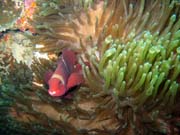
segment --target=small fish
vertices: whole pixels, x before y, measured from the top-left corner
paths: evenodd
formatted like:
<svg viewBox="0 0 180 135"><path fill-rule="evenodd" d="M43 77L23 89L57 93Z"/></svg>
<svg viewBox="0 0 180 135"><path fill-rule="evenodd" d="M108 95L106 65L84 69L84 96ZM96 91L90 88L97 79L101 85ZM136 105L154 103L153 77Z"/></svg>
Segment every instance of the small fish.
<svg viewBox="0 0 180 135"><path fill-rule="evenodd" d="M54 72L50 71L45 75L45 81L48 83L49 87L48 93L52 96L55 97L57 97L65 95L72 87L77 86L83 83L84 81L82 73L81 65L77 63L77 59L75 53L72 51L67 49L62 51L62 55L59 60L58 63L56 70Z"/></svg>

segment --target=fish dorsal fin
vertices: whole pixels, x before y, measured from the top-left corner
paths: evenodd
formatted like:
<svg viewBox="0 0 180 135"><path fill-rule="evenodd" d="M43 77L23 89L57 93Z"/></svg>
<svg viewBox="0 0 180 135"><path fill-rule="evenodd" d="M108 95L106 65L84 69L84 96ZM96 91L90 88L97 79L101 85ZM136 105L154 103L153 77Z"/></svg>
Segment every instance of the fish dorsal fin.
<svg viewBox="0 0 180 135"><path fill-rule="evenodd" d="M70 50L63 50L62 55L62 59L67 68L71 71L69 72L72 72L75 64L77 63L77 59L76 56L74 52Z"/></svg>

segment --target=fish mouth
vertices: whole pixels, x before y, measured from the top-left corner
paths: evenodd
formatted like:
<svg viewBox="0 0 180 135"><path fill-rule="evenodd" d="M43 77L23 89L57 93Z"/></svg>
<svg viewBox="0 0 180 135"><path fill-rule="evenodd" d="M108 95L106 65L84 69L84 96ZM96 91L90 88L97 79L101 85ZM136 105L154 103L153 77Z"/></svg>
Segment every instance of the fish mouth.
<svg viewBox="0 0 180 135"><path fill-rule="evenodd" d="M48 91L48 93L52 96L56 96L56 92L54 91Z"/></svg>

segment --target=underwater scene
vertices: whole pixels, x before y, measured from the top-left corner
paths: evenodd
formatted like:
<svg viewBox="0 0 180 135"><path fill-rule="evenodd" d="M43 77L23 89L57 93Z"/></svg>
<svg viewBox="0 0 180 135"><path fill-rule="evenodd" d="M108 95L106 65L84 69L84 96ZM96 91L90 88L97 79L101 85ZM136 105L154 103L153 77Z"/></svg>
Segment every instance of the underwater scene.
<svg viewBox="0 0 180 135"><path fill-rule="evenodd" d="M0 0L0 135L180 135L180 0Z"/></svg>

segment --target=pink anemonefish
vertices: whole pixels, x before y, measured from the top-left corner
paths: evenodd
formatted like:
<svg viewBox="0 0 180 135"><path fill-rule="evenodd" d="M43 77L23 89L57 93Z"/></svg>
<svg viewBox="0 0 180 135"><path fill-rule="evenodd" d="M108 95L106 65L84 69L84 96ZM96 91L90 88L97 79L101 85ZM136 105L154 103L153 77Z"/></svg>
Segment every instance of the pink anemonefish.
<svg viewBox="0 0 180 135"><path fill-rule="evenodd" d="M82 84L84 81L82 73L81 65L77 63L77 59L75 54L73 51L65 49L65 50L62 51L62 55L59 60L58 63L56 70L53 72L47 72L45 75L45 80L48 85L49 85L49 89L48 92L51 96L55 97L64 96L68 91L71 88L78 85Z"/></svg>

